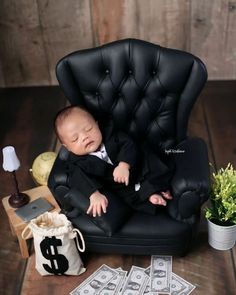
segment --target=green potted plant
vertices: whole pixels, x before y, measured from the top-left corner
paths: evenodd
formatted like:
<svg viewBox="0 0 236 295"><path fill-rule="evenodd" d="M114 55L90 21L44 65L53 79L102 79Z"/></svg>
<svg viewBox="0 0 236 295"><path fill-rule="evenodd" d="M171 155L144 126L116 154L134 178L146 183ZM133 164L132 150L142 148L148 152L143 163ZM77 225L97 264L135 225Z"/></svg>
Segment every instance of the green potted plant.
<svg viewBox="0 0 236 295"><path fill-rule="evenodd" d="M210 245L214 248L220 250L226 250L231 248L234 246L236 237L236 170L234 170L233 165L229 163L225 169L223 168L219 169L218 172L212 174L212 184L210 194L211 207L207 208L205 213L208 223L208 240Z"/></svg>

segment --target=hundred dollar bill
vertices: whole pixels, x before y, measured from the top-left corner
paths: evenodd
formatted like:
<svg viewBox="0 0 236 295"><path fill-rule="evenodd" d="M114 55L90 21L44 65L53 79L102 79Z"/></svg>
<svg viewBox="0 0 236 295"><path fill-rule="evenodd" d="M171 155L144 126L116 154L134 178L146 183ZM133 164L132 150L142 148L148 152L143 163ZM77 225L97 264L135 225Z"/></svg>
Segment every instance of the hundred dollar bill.
<svg viewBox="0 0 236 295"><path fill-rule="evenodd" d="M195 288L195 286L185 280L174 273L172 273L171 284L171 295L187 295L191 293Z"/></svg>
<svg viewBox="0 0 236 295"><path fill-rule="evenodd" d="M163 256L154 255L151 259L151 270L150 274L151 280L151 290L152 292L156 292L164 294L170 294L170 286L172 270L172 257L170 256Z"/></svg>
<svg viewBox="0 0 236 295"><path fill-rule="evenodd" d="M80 295L84 294L87 295L91 295L98 294L98 293L106 284L112 280L112 278L118 274L117 272L106 265L104 264L98 269L89 277L81 284L70 293L72 295Z"/></svg>
<svg viewBox="0 0 236 295"><path fill-rule="evenodd" d="M118 294L122 286L126 276L127 272L120 269L116 269L116 270L118 274L113 277L112 280L101 289L98 294L101 295L114 295Z"/></svg>
<svg viewBox="0 0 236 295"><path fill-rule="evenodd" d="M148 276L145 272L145 269L136 266L132 266L132 267L127 278L123 287L121 291L121 294L126 295L142 295L146 287L148 280Z"/></svg>

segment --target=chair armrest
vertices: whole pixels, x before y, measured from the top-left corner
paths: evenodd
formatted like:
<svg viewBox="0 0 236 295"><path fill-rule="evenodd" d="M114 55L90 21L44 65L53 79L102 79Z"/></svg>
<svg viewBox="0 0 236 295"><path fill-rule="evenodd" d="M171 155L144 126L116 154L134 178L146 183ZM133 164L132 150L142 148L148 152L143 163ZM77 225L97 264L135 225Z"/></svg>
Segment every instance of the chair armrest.
<svg viewBox="0 0 236 295"><path fill-rule="evenodd" d="M168 213L174 218L182 221L187 220L191 223L191 219L194 219L196 214L199 214L201 206L209 197L210 183L209 161L208 158L207 147L204 141L199 138L188 138L176 146L175 151L172 156L175 164L175 173L171 181L173 200L168 203Z"/></svg>

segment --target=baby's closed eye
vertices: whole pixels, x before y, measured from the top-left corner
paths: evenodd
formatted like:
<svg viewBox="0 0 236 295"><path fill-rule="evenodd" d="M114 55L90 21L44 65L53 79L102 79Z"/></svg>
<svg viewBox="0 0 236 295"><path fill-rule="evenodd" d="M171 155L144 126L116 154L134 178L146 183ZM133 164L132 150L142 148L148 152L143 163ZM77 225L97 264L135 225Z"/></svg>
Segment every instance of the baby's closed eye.
<svg viewBox="0 0 236 295"><path fill-rule="evenodd" d="M72 140L71 142L73 143L77 141L78 139L78 137L77 137L73 139Z"/></svg>

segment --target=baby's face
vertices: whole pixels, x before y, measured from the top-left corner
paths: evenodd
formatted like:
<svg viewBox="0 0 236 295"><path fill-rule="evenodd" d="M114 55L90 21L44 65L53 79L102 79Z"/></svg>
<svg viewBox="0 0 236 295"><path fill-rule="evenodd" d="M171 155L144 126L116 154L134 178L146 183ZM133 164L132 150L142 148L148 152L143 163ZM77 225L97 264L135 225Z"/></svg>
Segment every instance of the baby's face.
<svg viewBox="0 0 236 295"><path fill-rule="evenodd" d="M67 148L70 151L77 155L85 155L92 152L96 151L102 143L102 135L98 125L92 117L85 115L81 115L75 109L68 117L64 119L64 120L58 128L58 131L62 139L63 143Z"/></svg>

